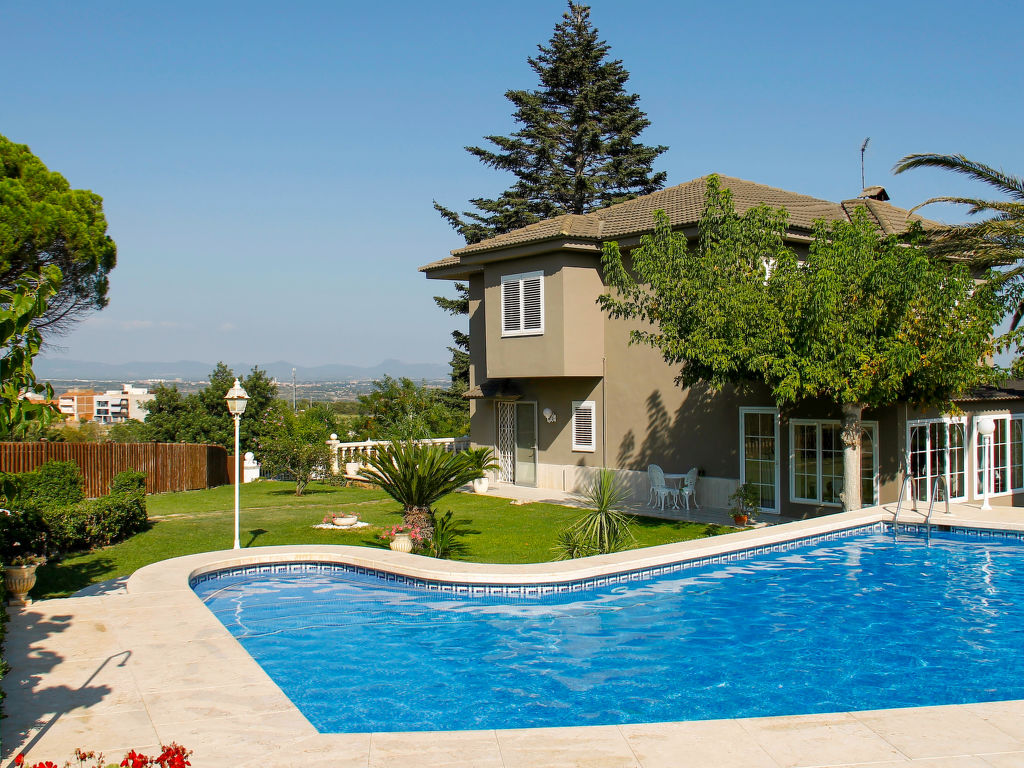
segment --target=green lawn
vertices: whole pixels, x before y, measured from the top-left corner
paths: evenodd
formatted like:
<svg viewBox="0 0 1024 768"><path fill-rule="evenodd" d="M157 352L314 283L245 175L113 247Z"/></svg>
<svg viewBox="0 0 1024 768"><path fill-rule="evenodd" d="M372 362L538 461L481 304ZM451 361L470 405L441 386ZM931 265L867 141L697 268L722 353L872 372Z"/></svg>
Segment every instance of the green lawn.
<svg viewBox="0 0 1024 768"><path fill-rule="evenodd" d="M116 545L48 564L38 570L38 582L31 595L36 598L66 596L90 584L131 573L148 564L173 557L231 547L233 535L233 486L225 486L209 490L155 495L146 498L152 528ZM303 497L294 497L294 484L263 481L241 486L240 536L242 547L290 544L337 544L386 547L377 537L382 527L402 522L400 506L378 490L310 485ZM581 514L581 510L549 504L512 505L508 500L458 492L442 499L435 507L438 512L453 511L460 530L463 550L455 559L481 562L523 563L553 560L557 532ZM719 526L638 518L632 530L640 547L694 539L731 530ZM353 513L371 526L353 531L315 529L325 514L342 510Z"/></svg>

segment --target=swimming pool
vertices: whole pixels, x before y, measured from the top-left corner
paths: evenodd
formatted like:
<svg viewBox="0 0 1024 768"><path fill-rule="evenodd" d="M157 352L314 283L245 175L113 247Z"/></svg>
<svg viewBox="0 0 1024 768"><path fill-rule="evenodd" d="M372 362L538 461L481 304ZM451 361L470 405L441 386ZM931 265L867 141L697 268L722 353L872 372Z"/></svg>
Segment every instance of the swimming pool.
<svg viewBox="0 0 1024 768"><path fill-rule="evenodd" d="M729 562L704 564L657 577L545 595L457 595L331 565L312 564L212 574L193 588L320 732L344 732L513 728L779 715L1024 698L1024 661L1013 644L1024 625L1024 543L1016 536L977 537L956 533L932 533L930 547L922 534L900 534L898 541L882 527L802 544L783 552L740 553Z"/></svg>

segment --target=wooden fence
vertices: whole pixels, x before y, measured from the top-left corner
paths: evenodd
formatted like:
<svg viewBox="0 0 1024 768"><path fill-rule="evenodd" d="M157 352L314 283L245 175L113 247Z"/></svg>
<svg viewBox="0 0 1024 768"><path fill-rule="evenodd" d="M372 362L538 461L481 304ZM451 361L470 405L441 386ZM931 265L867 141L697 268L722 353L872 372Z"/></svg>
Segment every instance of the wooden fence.
<svg viewBox="0 0 1024 768"><path fill-rule="evenodd" d="M214 445L159 443L116 444L32 442L28 443L0 442L0 472L29 472L49 460L73 461L82 469L87 497L107 495L113 476L129 469L146 472L147 493L203 489L228 483L227 451L223 447Z"/></svg>

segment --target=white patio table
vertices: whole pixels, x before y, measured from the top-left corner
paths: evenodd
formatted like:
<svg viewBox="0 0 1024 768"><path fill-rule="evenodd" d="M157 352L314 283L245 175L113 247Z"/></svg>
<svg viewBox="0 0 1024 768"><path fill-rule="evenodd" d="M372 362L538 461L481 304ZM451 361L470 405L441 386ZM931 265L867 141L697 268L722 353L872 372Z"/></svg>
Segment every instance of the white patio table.
<svg viewBox="0 0 1024 768"><path fill-rule="evenodd" d="M671 485L674 481L677 493L672 505L674 509L679 509L679 496L678 491L681 491L682 482L686 477L687 473L678 474L665 472L664 477L667 485Z"/></svg>

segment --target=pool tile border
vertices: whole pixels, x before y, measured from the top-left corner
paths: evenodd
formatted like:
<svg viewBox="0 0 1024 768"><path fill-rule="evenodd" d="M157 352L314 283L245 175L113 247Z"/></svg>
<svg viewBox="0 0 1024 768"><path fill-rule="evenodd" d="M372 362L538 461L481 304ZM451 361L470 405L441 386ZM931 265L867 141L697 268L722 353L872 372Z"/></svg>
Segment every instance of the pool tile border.
<svg viewBox="0 0 1024 768"><path fill-rule="evenodd" d="M199 584L236 576L287 573L349 573L377 578L385 582L448 594L481 597L529 598L580 592L659 577L709 565L722 565L746 561L766 553L779 553L824 542L835 541L864 533L891 531L894 523L883 521L854 525L838 530L799 537L769 544L751 546L713 555L685 557L676 562L610 573L600 576L530 584L484 583L470 583L410 576L379 568L311 559L285 562L270 562L251 565L223 567L190 576L189 587L194 590ZM896 533L915 533L948 532L979 538L1003 538L1024 541L1024 531L1018 531L935 524L931 525L899 523Z"/></svg>

